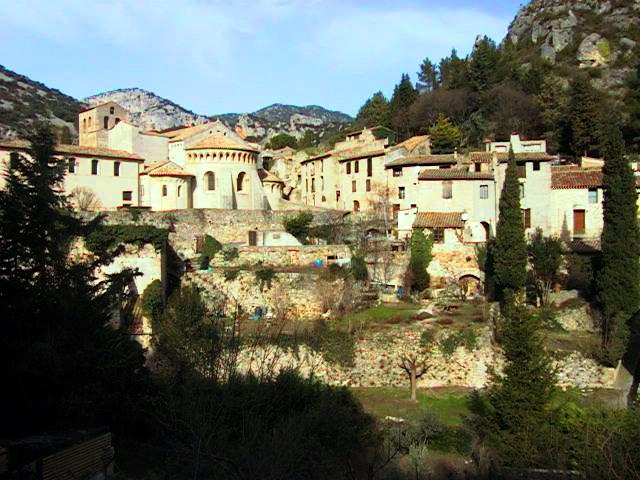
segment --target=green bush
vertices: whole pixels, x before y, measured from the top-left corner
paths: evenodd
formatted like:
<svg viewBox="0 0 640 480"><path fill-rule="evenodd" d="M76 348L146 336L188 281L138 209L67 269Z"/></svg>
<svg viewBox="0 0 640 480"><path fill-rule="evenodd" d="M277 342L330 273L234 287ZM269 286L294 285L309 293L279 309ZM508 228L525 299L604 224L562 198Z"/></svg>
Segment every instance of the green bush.
<svg viewBox="0 0 640 480"><path fill-rule="evenodd" d="M440 350L444 356L449 357L453 354L458 347L463 347L470 351L474 350L477 345L477 335L474 330L470 328L466 328L466 329L451 333L439 342L439 346Z"/></svg>
<svg viewBox="0 0 640 480"><path fill-rule="evenodd" d="M203 244L203 248L200 259L200 269L204 270L208 269L210 261L219 251L223 248L221 243L213 237L209 235L205 235Z"/></svg>
<svg viewBox="0 0 640 480"><path fill-rule="evenodd" d="M351 271L353 278L357 281L366 281L369 275L366 263L364 257L358 254L353 254L351 260Z"/></svg>
<svg viewBox="0 0 640 480"><path fill-rule="evenodd" d="M341 278L345 278L349 273L348 269L344 268L337 264L330 264L327 269L322 270L320 275L322 279L330 281L334 281Z"/></svg>
<svg viewBox="0 0 640 480"><path fill-rule="evenodd" d="M168 236L168 230L146 225L104 225L97 228L85 238L86 247L91 251L97 254L109 252L120 245L125 244L130 244L141 246L147 244L151 244L158 250L162 249L166 243Z"/></svg>
<svg viewBox="0 0 640 480"><path fill-rule="evenodd" d="M154 321L158 319L162 313L164 302L164 291L162 283L160 280L154 280L144 290L142 297L142 311L144 315Z"/></svg>
<svg viewBox="0 0 640 480"><path fill-rule="evenodd" d="M234 247L230 247L228 248L224 248L222 251L223 257L226 262L230 262L240 257L239 256L238 248Z"/></svg>
<svg viewBox="0 0 640 480"><path fill-rule="evenodd" d="M283 219L283 224L286 231L298 239L301 243L306 244L311 230L310 225L314 217L311 212L301 212L294 216Z"/></svg>
<svg viewBox="0 0 640 480"><path fill-rule="evenodd" d="M261 266L255 270L255 277L257 282L259 282L261 291L265 289L265 285L269 289L271 288L273 279L276 277L276 273L274 269L270 267L266 266Z"/></svg>
<svg viewBox="0 0 640 480"><path fill-rule="evenodd" d="M319 348L325 360L330 363L334 363L343 366L350 367L354 366L355 350L354 352L355 342L351 334L345 331L324 327L320 334Z"/></svg>
<svg viewBox="0 0 640 480"><path fill-rule="evenodd" d="M226 281L234 281L238 276L241 270L237 269L228 269L224 271L224 276Z"/></svg>
<svg viewBox="0 0 640 480"><path fill-rule="evenodd" d="M204 271L209 269L210 259L207 255L201 255L199 262L199 269Z"/></svg>

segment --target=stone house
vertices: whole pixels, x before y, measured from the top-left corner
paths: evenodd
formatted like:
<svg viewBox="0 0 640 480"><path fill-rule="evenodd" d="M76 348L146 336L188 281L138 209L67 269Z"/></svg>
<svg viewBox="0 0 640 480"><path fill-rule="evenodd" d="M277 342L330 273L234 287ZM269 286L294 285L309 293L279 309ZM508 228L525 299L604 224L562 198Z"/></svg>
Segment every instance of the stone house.
<svg viewBox="0 0 640 480"><path fill-rule="evenodd" d="M143 167L144 159L130 152L99 147L58 144L55 150L56 157L66 163L67 171L64 180L64 190L68 195L76 194L72 200L76 206L85 208L78 203L83 203L81 191L92 192L95 196L95 201L91 208L95 209L112 210L125 206L139 206L139 175ZM29 145L27 141L21 140L0 141L0 165L2 170L10 168L12 159L18 155L27 155ZM4 188L5 181L4 176L0 176L0 188Z"/></svg>

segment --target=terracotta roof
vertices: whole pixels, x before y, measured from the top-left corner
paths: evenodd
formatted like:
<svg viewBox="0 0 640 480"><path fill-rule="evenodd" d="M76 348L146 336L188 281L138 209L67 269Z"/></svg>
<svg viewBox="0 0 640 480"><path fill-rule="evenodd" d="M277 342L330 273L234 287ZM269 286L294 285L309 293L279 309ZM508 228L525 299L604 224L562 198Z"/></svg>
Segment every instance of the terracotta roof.
<svg viewBox="0 0 640 480"><path fill-rule="evenodd" d="M112 158L128 160L133 160L142 162L144 159L137 155L126 151L109 149L105 148L84 146L65 144L57 144L55 147L55 153L60 154L82 156L87 156L107 158ZM29 141L16 139L0 142L0 148L5 150L12 149L26 150L30 148Z"/></svg>
<svg viewBox="0 0 640 480"><path fill-rule="evenodd" d="M575 239L568 243L568 247L572 252L577 253L596 253L601 252L601 239L598 237L594 238Z"/></svg>
<svg viewBox="0 0 640 480"><path fill-rule="evenodd" d="M332 150L330 150L315 156L311 157L310 157L300 161L301 164L304 163L315 160L320 160L331 156L335 152Z"/></svg>
<svg viewBox="0 0 640 480"><path fill-rule="evenodd" d="M153 164L147 167L144 172L141 173L141 175L148 175L154 177L193 177L194 175L186 171L181 167L173 162L169 161L161 161Z"/></svg>
<svg viewBox="0 0 640 480"><path fill-rule="evenodd" d="M488 163L492 161L493 155L495 154L499 162L506 162L508 159L508 152L469 152L469 160L472 162ZM522 152L520 153L514 153L516 161L552 161L556 159L556 157L543 152Z"/></svg>
<svg viewBox="0 0 640 480"><path fill-rule="evenodd" d="M333 152L339 162L351 160L368 157L372 157L384 155L386 153L384 149L379 149L371 150L366 148L358 147L336 151Z"/></svg>
<svg viewBox="0 0 640 480"><path fill-rule="evenodd" d="M449 169L423 169L418 176L419 180L493 180L493 174L489 172L475 172L469 171L463 168L453 168Z"/></svg>
<svg viewBox="0 0 640 480"><path fill-rule="evenodd" d="M213 122L205 123L193 126L185 126L180 128L174 129L168 131L164 131L158 132L164 136L169 137L171 142L184 140L187 138L198 133L202 132L211 127Z"/></svg>
<svg viewBox="0 0 640 480"><path fill-rule="evenodd" d="M396 150L401 148L405 148L406 150L410 152L423 143L430 139L430 135L421 135L419 136L414 136L398 144L391 148L391 150Z"/></svg>
<svg viewBox="0 0 640 480"><path fill-rule="evenodd" d="M463 228L464 226L462 219L463 212L418 212L413 224L413 228Z"/></svg>
<svg viewBox="0 0 640 480"><path fill-rule="evenodd" d="M591 169L572 167L553 167L551 171L551 189L581 189L601 186L603 175L601 169Z"/></svg>
<svg viewBox="0 0 640 480"><path fill-rule="evenodd" d="M264 182L279 183L284 184L284 181L272 173L266 170L262 169L258 171L258 173L259 177L264 184Z"/></svg>
<svg viewBox="0 0 640 480"><path fill-rule="evenodd" d="M257 152L257 150L241 140L235 140L225 136L217 134L214 134L207 137L196 144L185 149L186 150L209 149L239 150L253 152Z"/></svg>
<svg viewBox="0 0 640 480"><path fill-rule="evenodd" d="M430 155L415 155L403 157L389 162L385 165L385 168L403 166L437 165L438 164L453 164L457 163L457 160L453 154L432 154Z"/></svg>

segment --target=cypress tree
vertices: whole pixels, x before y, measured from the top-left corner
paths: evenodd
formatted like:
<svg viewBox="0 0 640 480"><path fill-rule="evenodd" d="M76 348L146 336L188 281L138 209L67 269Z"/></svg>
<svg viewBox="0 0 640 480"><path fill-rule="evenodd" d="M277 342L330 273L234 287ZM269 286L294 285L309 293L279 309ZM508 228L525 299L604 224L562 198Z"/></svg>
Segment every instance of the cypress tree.
<svg viewBox="0 0 640 480"><path fill-rule="evenodd" d="M631 169L624 157L624 144L621 132L615 125L610 124L605 130L602 138L605 156L605 162L603 170L603 187L604 191L603 208L604 225L601 237L602 248L601 267L597 277L597 299L602 309L603 319L602 331L604 348L609 362L615 363L624 352L628 331L627 321L640 309L640 232L638 227L635 178Z"/></svg>
<svg viewBox="0 0 640 480"><path fill-rule="evenodd" d="M500 464L516 467L547 467L551 462L548 457L553 448L551 441L553 424L548 408L555 388L555 377L549 357L545 351L540 333L540 321L538 317L532 316L524 305L516 304L512 296L508 294L502 309L503 320L501 331L501 343L504 352L505 362L502 373L494 376L492 384L485 395L476 394L471 398L472 423L480 439L494 455L494 461Z"/></svg>
<svg viewBox="0 0 640 480"><path fill-rule="evenodd" d="M497 226L493 262L497 298L503 299L507 289L516 295L525 285L526 279L527 250L520 204L520 189L514 152L510 149L505 178L499 204L499 217Z"/></svg>
<svg viewBox="0 0 640 480"><path fill-rule="evenodd" d="M429 287L430 279L427 269L432 259L432 251L433 241L431 236L426 237L422 230L415 230L412 235L410 247L410 261L409 265L412 275L412 289L420 292Z"/></svg>
<svg viewBox="0 0 640 480"><path fill-rule="evenodd" d="M495 79L496 67L498 63L498 52L494 41L485 36L477 42L470 57L469 68L469 86L475 92L482 92L488 90L493 84Z"/></svg>
<svg viewBox="0 0 640 480"><path fill-rule="evenodd" d="M572 82L571 86L567 122L569 128L572 153L577 157L589 154L597 150L597 143L596 133L598 130L598 120L600 111L598 94L586 76L580 75Z"/></svg>

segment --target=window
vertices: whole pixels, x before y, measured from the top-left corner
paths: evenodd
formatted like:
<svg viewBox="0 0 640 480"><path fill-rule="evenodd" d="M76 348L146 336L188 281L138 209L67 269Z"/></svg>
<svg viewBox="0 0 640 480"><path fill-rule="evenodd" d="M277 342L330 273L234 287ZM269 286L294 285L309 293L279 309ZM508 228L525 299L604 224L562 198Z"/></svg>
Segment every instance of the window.
<svg viewBox="0 0 640 480"><path fill-rule="evenodd" d="M143 185L140 185L139 188L139 195L140 199L144 198L144 189Z"/></svg>
<svg viewBox="0 0 640 480"><path fill-rule="evenodd" d="M431 231L434 243L440 243L438 244L444 243L445 233L445 232L444 228L432 228Z"/></svg>
<svg viewBox="0 0 640 480"><path fill-rule="evenodd" d="M215 189L215 174L212 172L209 172L205 173L205 180L207 191L214 191Z"/></svg>
<svg viewBox="0 0 640 480"><path fill-rule="evenodd" d="M524 183L521 183L519 186L519 193L520 199L524 199L525 195L525 187Z"/></svg>
<svg viewBox="0 0 640 480"><path fill-rule="evenodd" d="M413 209L417 208L417 204L411 204L410 208Z"/></svg>
<svg viewBox="0 0 640 480"><path fill-rule="evenodd" d="M518 177L521 178L526 178L526 164L518 164L517 167Z"/></svg>
<svg viewBox="0 0 640 480"><path fill-rule="evenodd" d="M115 125L119 124L121 120L119 119L121 118L116 117L115 120Z"/></svg>
<svg viewBox="0 0 640 480"><path fill-rule="evenodd" d="M112 116L115 112L115 108L113 106L111 107L110 108L110 114L112 114Z"/></svg>
<svg viewBox="0 0 640 480"><path fill-rule="evenodd" d="M113 175L116 176L120 176L120 163L119 161L115 161L113 165Z"/></svg>
<svg viewBox="0 0 640 480"><path fill-rule="evenodd" d="M442 184L442 198L445 199L452 199L452 182L450 181L443 181Z"/></svg>
<svg viewBox="0 0 640 480"><path fill-rule="evenodd" d="M393 169L393 175L394 177L398 177L402 176L402 168L398 167L394 168Z"/></svg>
<svg viewBox="0 0 640 480"><path fill-rule="evenodd" d="M128 202L132 201L132 191L123 191L122 193L122 197L123 201L128 201Z"/></svg>
<svg viewBox="0 0 640 480"><path fill-rule="evenodd" d="M308 179L305 179L305 188L306 192L310 192L309 191Z"/></svg>
<svg viewBox="0 0 640 480"><path fill-rule="evenodd" d="M540 171L540 162L533 162L533 170L536 171Z"/></svg>
<svg viewBox="0 0 640 480"><path fill-rule="evenodd" d="M336 192L336 202L339 202L340 198L340 192L338 189Z"/></svg>
<svg viewBox="0 0 640 480"><path fill-rule="evenodd" d="M480 199L488 199L489 197L489 190L488 185L480 185Z"/></svg>
<svg viewBox="0 0 640 480"><path fill-rule="evenodd" d="M346 164L346 172L347 174L351 174L351 165L348 161Z"/></svg>
<svg viewBox="0 0 640 480"><path fill-rule="evenodd" d="M236 188L238 192L243 191L244 189L245 176L246 176L245 172L240 172L238 175L236 184ZM313 182L312 184L312 191L313 189Z"/></svg>
<svg viewBox="0 0 640 480"><path fill-rule="evenodd" d="M313 177L311 180L311 192L314 193L315 191L315 180Z"/></svg>
<svg viewBox="0 0 640 480"><path fill-rule="evenodd" d="M321 191L324 191L325 188L324 183L324 177L320 177L321 187Z"/></svg>
<svg viewBox="0 0 640 480"><path fill-rule="evenodd" d="M359 162L357 159L354 163L354 173L359 173Z"/></svg>
<svg viewBox="0 0 640 480"><path fill-rule="evenodd" d="M162 185L162 196L165 197L168 195L168 189L166 185Z"/></svg>
<svg viewBox="0 0 640 480"><path fill-rule="evenodd" d="M398 213L400 210L400 205L398 204L394 204L392 208L393 216L394 221L397 221L398 217Z"/></svg>
<svg viewBox="0 0 640 480"><path fill-rule="evenodd" d="M68 161L68 172L72 174L75 174L76 172L76 162L75 158L69 158Z"/></svg>
<svg viewBox="0 0 640 480"><path fill-rule="evenodd" d="M590 204L594 204L598 203L598 192L597 188L590 188L588 191L588 201Z"/></svg>
<svg viewBox="0 0 640 480"><path fill-rule="evenodd" d="M586 227L585 210L581 209L577 209L573 211L573 231L574 235L580 235L585 233Z"/></svg>
<svg viewBox="0 0 640 480"><path fill-rule="evenodd" d="M369 192L371 191L371 181L372 180L368 179L366 181L366 191Z"/></svg>
<svg viewBox="0 0 640 480"><path fill-rule="evenodd" d="M367 176L370 177L372 176L372 158L367 158Z"/></svg>
<svg viewBox="0 0 640 480"><path fill-rule="evenodd" d="M360 205L358 201L356 199L353 203L353 210L357 212L358 211L360 210Z"/></svg>
<svg viewBox="0 0 640 480"><path fill-rule="evenodd" d="M108 124L109 118L108 116L104 116L103 121L103 125L104 129L108 129Z"/></svg>
<svg viewBox="0 0 640 480"><path fill-rule="evenodd" d="M88 119L84 118L82 124L82 129L85 133L87 129L87 120Z"/></svg>
<svg viewBox="0 0 640 480"><path fill-rule="evenodd" d="M14 169L16 165L19 160L19 153L15 152L11 152L10 155L9 167L10 169Z"/></svg>
<svg viewBox="0 0 640 480"><path fill-rule="evenodd" d="M398 191L399 195L399 199L404 199L405 197L405 187L399 187Z"/></svg>
<svg viewBox="0 0 640 480"><path fill-rule="evenodd" d="M98 175L99 165L99 164L97 159L93 159L91 162L91 174L94 175Z"/></svg>
<svg viewBox="0 0 640 480"><path fill-rule="evenodd" d="M178 186L177 191L177 196L180 197L181 197L182 187L183 186Z"/></svg>
<svg viewBox="0 0 640 480"><path fill-rule="evenodd" d="M477 172L481 172L481 163L477 162L475 163L474 164L474 171Z"/></svg>
<svg viewBox="0 0 640 480"><path fill-rule="evenodd" d="M527 208L528 209L523 209L521 210L522 214L523 224L525 229L530 228L531 228L531 209Z"/></svg>
<svg viewBox="0 0 640 480"><path fill-rule="evenodd" d="M321 198L321 202L324 202L322 203L326 202L326 197L324 194Z"/></svg>
<svg viewBox="0 0 640 480"><path fill-rule="evenodd" d="M353 181L352 182L352 192L356 192L357 190L357 185L355 180Z"/></svg>

